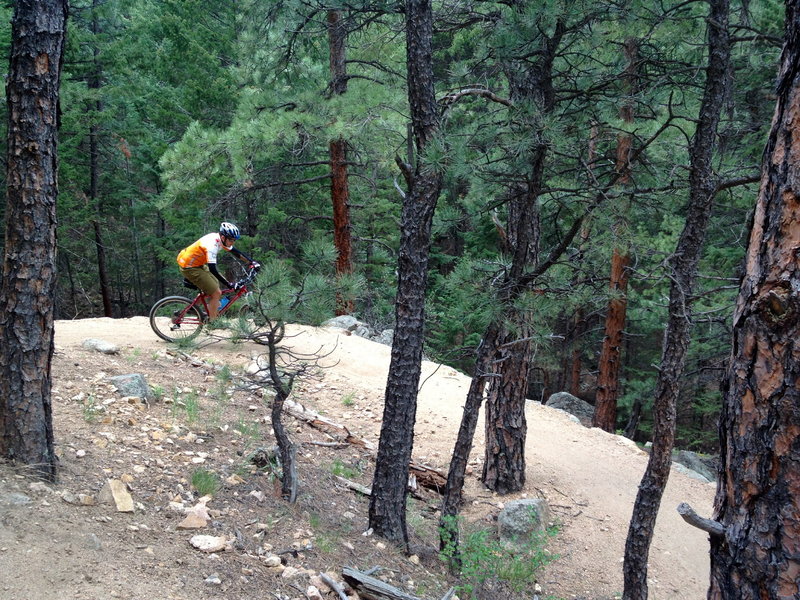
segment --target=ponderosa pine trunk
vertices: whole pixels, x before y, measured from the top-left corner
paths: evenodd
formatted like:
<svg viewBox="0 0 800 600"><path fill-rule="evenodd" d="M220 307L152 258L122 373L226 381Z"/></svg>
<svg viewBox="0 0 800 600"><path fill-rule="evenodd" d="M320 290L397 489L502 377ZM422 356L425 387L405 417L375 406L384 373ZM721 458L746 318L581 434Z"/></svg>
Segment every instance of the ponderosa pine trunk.
<svg viewBox="0 0 800 600"><path fill-rule="evenodd" d="M407 547L406 506L408 472L413 446L414 427L424 339L425 303L432 221L442 182L441 174L425 168L418 162L410 178L410 188L403 200L398 267L398 286L395 304L395 330L385 396L385 403L369 508L369 525L376 534ZM430 0L408 0L405 5L408 94L417 156L424 156L424 150L439 130L439 110L435 99L432 54L433 18Z"/></svg>
<svg viewBox="0 0 800 600"><path fill-rule="evenodd" d="M60 79L68 8L66 0L18 0L13 11L10 67L7 81L8 131L7 195L5 241L2 287L0 291L0 456L32 466L39 475L51 480L57 475L52 423L51 374L56 266L57 136Z"/></svg>
<svg viewBox="0 0 800 600"><path fill-rule="evenodd" d="M544 168L549 149L547 143L538 143L531 148L523 183L512 189L508 203L507 241L512 258L508 274L500 284L497 302L503 307L502 320L492 353L495 357L492 381L487 387L484 466L481 480L488 488L504 494L520 491L525 483L525 446L527 427L525 419L525 406L533 347L527 322L530 317L514 304L528 289L520 283L527 270L537 266L541 231L539 201L544 183ZM565 23L559 19L551 37L542 36L540 50L536 61L512 60L503 68L509 83L511 101L516 105L534 105L544 114L552 113L555 102L552 74L557 49L565 32ZM539 140L547 137L543 131L527 132L520 132Z"/></svg>
<svg viewBox="0 0 800 600"><path fill-rule="evenodd" d="M496 354L493 361L495 376L489 379L485 415L486 460L483 467L482 480L489 489L503 495L523 490L525 483L525 444L527 432L525 409L525 399L533 355L528 328L525 323L525 315L519 315L514 327L503 327L496 345Z"/></svg>
<svg viewBox="0 0 800 600"><path fill-rule="evenodd" d="M329 150L331 174L331 193L334 233L334 244L337 250L336 271L337 276L349 275L353 273L352 254L351 227L349 208L349 189L347 159L347 141L341 137L329 142ZM347 89L346 52L346 29L339 10L329 10L327 15L331 78L330 87L331 96L343 95ZM336 315L352 314L354 310L354 299L345 297L337 292Z"/></svg>
<svg viewBox="0 0 800 600"><path fill-rule="evenodd" d="M654 421L653 444L646 470L639 487L627 535L623 568L624 581L623 600L644 600L648 597L647 564L656 519L670 471L675 436L677 399L691 332L691 301L700 257L717 185L712 166L717 128L729 79L730 43L728 28L729 0L709 0L710 12L707 22L708 40L708 61L704 93L695 133L690 146L689 197L684 227L669 265L671 282L667 323L664 334L664 341L654 400L653 417Z"/></svg>
<svg viewBox="0 0 800 600"><path fill-rule="evenodd" d="M800 270L797 263L800 244L800 41L800 0L786 2L786 32L777 83L777 104L764 155L761 183L746 256L745 273L734 312L732 356L723 387L723 407L720 419L721 462L714 517L724 528L724 536L711 538L711 583L708 595L709 600L786 600L800 597L800 401Z"/></svg>
<svg viewBox="0 0 800 600"><path fill-rule="evenodd" d="M612 253L609 286L611 294L607 309L604 335L598 367L597 386L595 397L595 412L593 418L593 425L609 432L614 432L616 427L616 412L620 389L621 364L624 330L626 321L629 272L630 259L625 242L621 239L626 228L627 206L622 212L614 226L615 246ZM628 128L634 123L634 114L635 104L631 97L636 93L638 74L638 42L633 38L625 41L624 50L627 64L625 80L628 96L620 108L620 117ZM633 149L633 135L626 130L618 134L615 169L620 175L618 183L625 186L631 179L631 168L630 159Z"/></svg>

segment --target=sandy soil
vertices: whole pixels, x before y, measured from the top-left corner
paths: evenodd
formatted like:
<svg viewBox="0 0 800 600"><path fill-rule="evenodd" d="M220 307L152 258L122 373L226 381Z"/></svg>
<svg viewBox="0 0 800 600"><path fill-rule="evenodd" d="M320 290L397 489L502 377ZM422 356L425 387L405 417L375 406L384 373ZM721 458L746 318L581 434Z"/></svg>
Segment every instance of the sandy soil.
<svg viewBox="0 0 800 600"><path fill-rule="evenodd" d="M250 419L263 421L268 409L252 392L229 390L228 403L215 414L213 372L165 352L168 346L154 335L144 317L122 320L99 319L57 322L54 368L55 425L62 472L58 486L32 486L26 476L3 466L0 477L0 598L26 600L57 598L305 598L309 579L291 580L262 567L264 548L284 548L310 537L317 551L291 554L286 562L335 573L347 562L392 565L401 585L423 598L441 597L448 584L437 561L413 564L378 540L360 535L366 528L366 502L346 490L326 491L326 483L312 477L331 479L329 462L352 465L368 486L372 465L366 455L314 445L320 434L293 422L290 431L303 448L299 473L303 482L297 507L285 507L274 495L266 477L245 476L239 484L231 478L208 506L217 508L211 529L236 532L245 540L226 553L203 555L186 544L191 533L176 530L177 517L168 513L170 499L192 505L190 470L201 463L229 478L249 446L235 424ZM563 413L531 402L528 409L527 489L521 496L547 498L561 531L549 546L559 556L539 578L543 598L610 599L622 592L621 562L632 505L648 457L624 438L580 426ZM285 343L301 352L327 354L320 376L296 386L296 399L377 444L390 348L335 330L291 327ZM692 600L705 596L708 583L708 543L705 534L683 523L674 508L686 501L702 515L710 515L715 487L673 470L658 519L649 562L650 598ZM424 362L413 458L445 472L461 416L468 378L449 367ZM104 383L104 376L138 372L172 395L199 389L205 413L193 421L163 401L141 406L122 403ZM106 478L126 476L138 506L134 514L119 514L109 506L74 502L76 493L96 497ZM237 370L249 363L261 347L222 340L193 352L204 363L227 363ZM499 498L482 488L474 476L468 480L466 518L490 522L509 497ZM436 498L429 499L417 534L423 543L433 544L429 528L435 527ZM109 357L81 347L85 338L101 338L120 345L121 354ZM480 424L472 464L478 474L483 449ZM330 503L339 522L320 526L319 517ZM9 500L14 493L29 498L31 502ZM321 550L329 536L335 548ZM257 530L263 520L272 528ZM207 580L218 573L222 583Z"/></svg>

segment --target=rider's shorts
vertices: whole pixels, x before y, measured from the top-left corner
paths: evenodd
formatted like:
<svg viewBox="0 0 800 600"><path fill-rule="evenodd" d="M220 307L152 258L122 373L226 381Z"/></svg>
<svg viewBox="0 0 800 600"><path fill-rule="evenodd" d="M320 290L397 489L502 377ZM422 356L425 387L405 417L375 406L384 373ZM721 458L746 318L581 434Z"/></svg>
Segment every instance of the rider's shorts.
<svg viewBox="0 0 800 600"><path fill-rule="evenodd" d="M181 268L180 270L184 277L198 287L204 293L209 295L220 290L219 280L211 273L206 264L200 267Z"/></svg>

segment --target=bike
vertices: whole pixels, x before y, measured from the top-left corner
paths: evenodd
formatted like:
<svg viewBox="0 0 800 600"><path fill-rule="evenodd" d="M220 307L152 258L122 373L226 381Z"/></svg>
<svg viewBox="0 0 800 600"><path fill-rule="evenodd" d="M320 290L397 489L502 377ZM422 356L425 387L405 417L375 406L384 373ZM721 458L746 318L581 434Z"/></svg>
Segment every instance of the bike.
<svg viewBox="0 0 800 600"><path fill-rule="evenodd" d="M177 342L183 340L189 340L199 335L207 321L208 309L207 296L198 290L198 294L192 299L181 296L167 296L157 301L150 310L149 317L151 328L161 338L169 342ZM238 300L250 294L247 286L252 283L258 272L258 268L251 267L245 277L236 282L232 288L222 290L222 299L218 316L224 316ZM281 323L277 338L273 341L279 341L283 336L283 327ZM199 289L185 279L184 284L188 288ZM256 343L264 343L255 338Z"/></svg>

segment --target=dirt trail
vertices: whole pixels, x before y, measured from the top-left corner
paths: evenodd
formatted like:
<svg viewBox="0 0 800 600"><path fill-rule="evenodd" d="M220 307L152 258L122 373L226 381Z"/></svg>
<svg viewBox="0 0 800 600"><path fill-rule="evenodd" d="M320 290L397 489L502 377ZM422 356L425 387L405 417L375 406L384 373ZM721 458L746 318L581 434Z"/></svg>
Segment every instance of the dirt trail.
<svg viewBox="0 0 800 600"><path fill-rule="evenodd" d="M562 527L553 545L560 558L548 567L542 582L546 592L561 597L610 598L622 591L621 561L632 505L648 456L624 438L579 425L564 413L531 402L528 407L527 492L516 496L544 496ZM347 424L353 432L377 442L390 348L337 330L289 327L286 343L301 352L327 354L324 381L318 385L319 392L304 399L336 420ZM675 509L680 502L689 502L701 515L710 516L715 486L698 481L673 469L659 515L649 563L651 599L694 600L705 596L708 584L708 543L706 534L683 523ZM419 398L414 456L444 470L454 443L469 379L448 367L427 362L423 364L423 385ZM167 347L151 332L145 317L120 320L94 319L56 323L56 344L58 353L72 353L84 339L92 337L110 340L134 352L154 352ZM241 365L248 361L258 347L222 342L202 348L199 355ZM496 497L479 486L475 477L469 477L467 494L472 503L466 512L475 516L510 499ZM323 393L326 387L353 389L367 409L356 411L343 406L340 395ZM483 423L479 424L472 461L476 466L482 455Z"/></svg>

